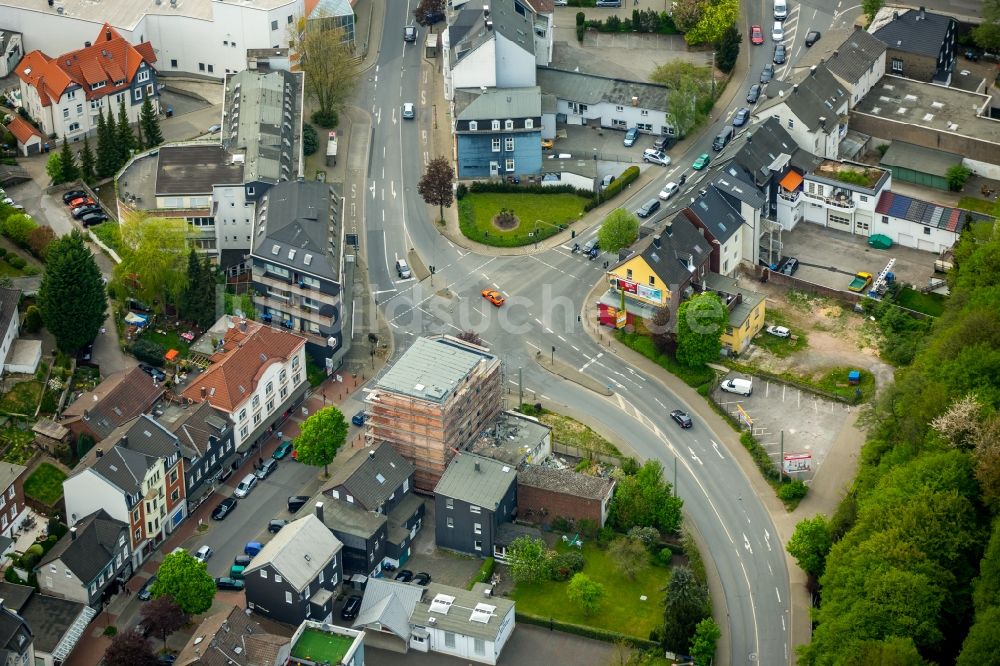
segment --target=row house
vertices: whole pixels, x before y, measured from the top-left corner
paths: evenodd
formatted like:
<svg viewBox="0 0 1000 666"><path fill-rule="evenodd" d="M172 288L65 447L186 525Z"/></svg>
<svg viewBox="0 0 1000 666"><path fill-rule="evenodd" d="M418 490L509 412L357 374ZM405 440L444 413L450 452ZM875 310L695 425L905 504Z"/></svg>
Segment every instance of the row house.
<svg viewBox="0 0 1000 666"><path fill-rule="evenodd" d="M97 128L97 113L106 113L109 108L117 115L121 102L125 103L126 112L131 123L137 122L144 99L150 98L155 112L159 112L159 96L155 66L157 59L152 43L145 41L133 45L106 22L93 42L87 41L84 47L52 58L39 50L30 51L21 61L15 70L20 82L21 100L29 115L38 121L46 135L78 140Z"/></svg>
<svg viewBox="0 0 1000 666"><path fill-rule="evenodd" d="M492 556L501 525L512 521L517 512L517 478L515 468L501 461L469 453L462 453L454 458L434 489L435 505L435 542L437 546L482 557Z"/></svg>
<svg viewBox="0 0 1000 666"><path fill-rule="evenodd" d="M542 170L542 100L539 87L479 90L475 89L458 89L455 95L455 145L458 178L465 179L536 174Z"/></svg>
<svg viewBox="0 0 1000 666"><path fill-rule="evenodd" d="M24 480L27 469L25 466L6 462L0 462L0 503L0 534L4 537L13 538L16 530L24 517L25 501L23 487Z"/></svg>
<svg viewBox="0 0 1000 666"><path fill-rule="evenodd" d="M783 126L799 147L815 155L834 160L839 156L840 145L847 133L848 124L847 115L851 98L845 88L824 65L812 66L804 75L790 81L769 84L769 99L759 104L753 112L756 119L774 118ZM777 94L772 96L772 89L777 90Z"/></svg>
<svg viewBox="0 0 1000 666"><path fill-rule="evenodd" d="M176 437L184 458L185 494L191 511L215 489L215 481L224 468L230 468L236 460L235 429L226 414L212 407L211 403L207 402L179 405L171 403L161 407L156 419Z"/></svg>
<svg viewBox="0 0 1000 666"><path fill-rule="evenodd" d="M91 391L84 393L63 411L59 424L70 430L74 438L84 435L97 442L109 437L113 431L144 413L149 412L161 399L165 392L164 386L139 368L135 368L111 374Z"/></svg>

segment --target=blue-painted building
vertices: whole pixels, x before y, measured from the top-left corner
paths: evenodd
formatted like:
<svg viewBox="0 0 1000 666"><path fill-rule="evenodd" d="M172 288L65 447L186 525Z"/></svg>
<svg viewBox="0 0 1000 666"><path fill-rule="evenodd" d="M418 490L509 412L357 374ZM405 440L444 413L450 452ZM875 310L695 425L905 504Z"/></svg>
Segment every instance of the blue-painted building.
<svg viewBox="0 0 1000 666"><path fill-rule="evenodd" d="M532 176L539 174L542 168L542 104L540 88L535 87L496 89L456 89L455 94L456 124L455 131L458 179L473 179L493 177Z"/></svg>

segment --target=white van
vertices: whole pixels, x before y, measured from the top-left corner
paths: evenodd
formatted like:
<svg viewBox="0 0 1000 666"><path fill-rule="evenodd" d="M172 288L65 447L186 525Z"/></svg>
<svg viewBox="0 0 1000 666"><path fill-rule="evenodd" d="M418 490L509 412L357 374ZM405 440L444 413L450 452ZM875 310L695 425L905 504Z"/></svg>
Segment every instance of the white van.
<svg viewBox="0 0 1000 666"><path fill-rule="evenodd" d="M247 474L240 482L234 491L234 495L239 498L243 498L248 495L257 482L257 477L253 474Z"/></svg>
<svg viewBox="0 0 1000 666"><path fill-rule="evenodd" d="M734 378L732 379L727 379L720 384L720 387L723 391L747 396L752 394L752 380Z"/></svg>
<svg viewBox="0 0 1000 666"><path fill-rule="evenodd" d="M787 0L774 0L773 11L774 19L778 21L784 21L787 17L788 13Z"/></svg>

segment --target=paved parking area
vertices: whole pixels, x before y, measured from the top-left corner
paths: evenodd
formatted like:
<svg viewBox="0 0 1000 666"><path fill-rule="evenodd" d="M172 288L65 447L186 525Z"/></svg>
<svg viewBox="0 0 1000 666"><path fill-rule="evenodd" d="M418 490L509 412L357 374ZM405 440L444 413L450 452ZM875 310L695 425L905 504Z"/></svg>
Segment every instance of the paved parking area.
<svg viewBox="0 0 1000 666"><path fill-rule="evenodd" d="M794 387L760 378L753 378L753 393L749 397L715 390L714 400L734 418L740 419L740 408L752 421L753 435L777 463L781 452L781 439L783 434L785 454L808 453L812 456L811 471L796 477L808 482L813 479L830 453L842 430L857 407L822 398Z"/></svg>
<svg viewBox="0 0 1000 666"><path fill-rule="evenodd" d="M643 162L643 150L652 147L658 135L640 134L638 139L632 147L623 146L625 131L612 129L586 126L572 126L562 125L559 130L565 130L566 136L556 139L554 147L543 156L543 170L549 155L568 154L577 159L596 160L598 178L608 174L618 177L628 166L636 165L643 169L664 169L659 166Z"/></svg>
<svg viewBox="0 0 1000 666"><path fill-rule="evenodd" d="M464 588L481 567L483 560L473 557L438 549L435 542L435 516L433 499L427 498L425 502L425 514L421 529L412 545L412 556L402 567L415 572L423 571L431 574L433 581L441 584Z"/></svg>
<svg viewBox="0 0 1000 666"><path fill-rule="evenodd" d="M920 287L925 286L934 275L933 268L936 254L895 245L888 250L877 250L868 246L866 237L856 236L803 221L799 223L793 231L783 233L781 239L784 246L783 255L799 258L801 266L794 276L803 280L837 289L846 290L853 274L863 271L876 275L883 269L891 258L897 259L893 269L897 280Z"/></svg>

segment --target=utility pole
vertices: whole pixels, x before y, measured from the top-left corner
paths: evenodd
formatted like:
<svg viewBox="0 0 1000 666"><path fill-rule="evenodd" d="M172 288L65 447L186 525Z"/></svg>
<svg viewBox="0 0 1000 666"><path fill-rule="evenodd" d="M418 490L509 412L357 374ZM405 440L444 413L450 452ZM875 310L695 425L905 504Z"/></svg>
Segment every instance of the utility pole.
<svg viewBox="0 0 1000 666"><path fill-rule="evenodd" d="M674 472L673 491L673 495L676 499L677 495L677 458L675 455L674 462Z"/></svg>
<svg viewBox="0 0 1000 666"><path fill-rule="evenodd" d="M714 72L715 68L714 64L715 58L715 51L713 51L711 55L711 67L710 71L711 83L711 91L713 103L715 99L715 83Z"/></svg>
<svg viewBox="0 0 1000 666"><path fill-rule="evenodd" d="M779 434L780 434L780 445L779 468L779 483L783 481L783 460L784 458L783 453L784 449L783 440L783 430L781 430Z"/></svg>
<svg viewBox="0 0 1000 666"><path fill-rule="evenodd" d="M519 408L524 404L523 399L523 368L519 368L518 373L518 379L519 399L518 406Z"/></svg>
<svg viewBox="0 0 1000 666"><path fill-rule="evenodd" d="M556 351L556 347L552 345L551 350L551 358L550 362L553 366L554 364L554 352Z"/></svg>

